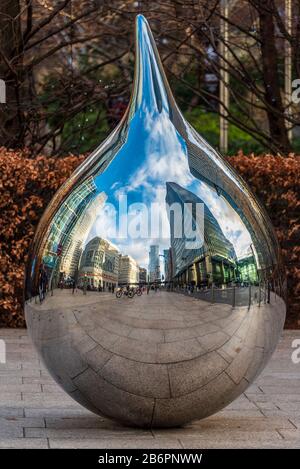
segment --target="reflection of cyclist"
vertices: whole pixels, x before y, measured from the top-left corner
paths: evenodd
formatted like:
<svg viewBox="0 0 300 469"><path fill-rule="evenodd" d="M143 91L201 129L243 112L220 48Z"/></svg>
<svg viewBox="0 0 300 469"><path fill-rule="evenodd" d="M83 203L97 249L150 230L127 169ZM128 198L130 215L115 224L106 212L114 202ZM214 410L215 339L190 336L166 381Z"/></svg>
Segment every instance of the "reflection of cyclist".
<svg viewBox="0 0 300 469"><path fill-rule="evenodd" d="M45 298L46 293L48 284L48 276L44 265L43 264L40 266L39 273L39 294L40 302L42 302Z"/></svg>

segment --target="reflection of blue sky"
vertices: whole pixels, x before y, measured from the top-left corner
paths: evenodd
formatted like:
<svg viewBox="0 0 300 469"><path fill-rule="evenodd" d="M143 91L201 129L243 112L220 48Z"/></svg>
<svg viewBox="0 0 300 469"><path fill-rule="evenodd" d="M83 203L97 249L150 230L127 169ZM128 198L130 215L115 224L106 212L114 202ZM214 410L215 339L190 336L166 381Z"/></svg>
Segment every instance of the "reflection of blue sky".
<svg viewBox="0 0 300 469"><path fill-rule="evenodd" d="M143 203L150 209L150 204L157 203L161 207L165 207L166 181L177 181L181 186L192 187L194 183L194 179L189 170L187 160L185 143L171 122L166 112L158 113L154 117L147 109L142 120L139 113L135 114L130 124L126 143L120 150L105 172L94 179L99 190L105 192L108 196L107 202L115 206L115 213L111 210L103 211L98 217L89 238L96 235L106 237L114 232L115 218L119 218L119 194L126 194L128 206L138 203ZM148 239L145 245L145 238L141 243L135 239L112 239L122 252L132 255L141 264L147 266L148 262L148 252L150 244L160 244L160 252L170 246L168 232L160 232L156 238ZM167 218L167 212L163 211L160 216ZM166 219L161 226L169 226Z"/></svg>

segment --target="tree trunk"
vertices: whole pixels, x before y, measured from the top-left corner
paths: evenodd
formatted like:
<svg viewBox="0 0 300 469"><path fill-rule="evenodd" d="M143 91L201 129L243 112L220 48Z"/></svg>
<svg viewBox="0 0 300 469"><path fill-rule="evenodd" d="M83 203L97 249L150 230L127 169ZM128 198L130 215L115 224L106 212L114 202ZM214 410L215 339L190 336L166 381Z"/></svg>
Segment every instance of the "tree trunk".
<svg viewBox="0 0 300 469"><path fill-rule="evenodd" d="M267 0L262 4L260 1L255 3L259 15L260 31L263 77L265 90L266 110L268 118L269 128L270 134L279 151L286 154L291 151L291 147L288 136L284 115L284 107L282 101L278 76L278 55L275 43L275 35L274 20L272 10L274 5L272 0ZM278 111L274 113L274 107Z"/></svg>
<svg viewBox="0 0 300 469"><path fill-rule="evenodd" d="M6 104L0 104L0 133L1 145L11 148L14 148L23 146L24 136L24 112L22 108L22 103L23 75L22 44L22 38L20 18L20 5L19 0L4 0L0 2L0 78L5 81L6 91Z"/></svg>

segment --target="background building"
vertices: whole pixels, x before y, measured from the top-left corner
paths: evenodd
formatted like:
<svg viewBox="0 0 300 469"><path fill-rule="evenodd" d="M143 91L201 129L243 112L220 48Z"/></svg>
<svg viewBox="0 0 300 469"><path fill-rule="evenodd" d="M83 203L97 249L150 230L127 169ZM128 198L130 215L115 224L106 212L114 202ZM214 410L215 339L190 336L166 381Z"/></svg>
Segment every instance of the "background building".
<svg viewBox="0 0 300 469"><path fill-rule="evenodd" d="M85 278L88 285L92 288L108 288L113 286L117 286L119 269L119 259L120 253L110 242L99 237L95 237L88 242L83 252L81 259L78 278L78 285L82 286Z"/></svg>
<svg viewBox="0 0 300 469"><path fill-rule="evenodd" d="M159 255L159 246L157 245L152 245L150 246L149 257L149 278L150 282L159 281L161 280L160 266Z"/></svg>
<svg viewBox="0 0 300 469"><path fill-rule="evenodd" d="M140 267L139 270L139 282L142 283L146 283L147 281L147 269L145 268Z"/></svg>
<svg viewBox="0 0 300 469"><path fill-rule="evenodd" d="M118 281L120 285L135 284L139 283L139 275L140 269L137 263L132 257L128 255L124 255L120 254L119 257L119 272Z"/></svg>
<svg viewBox="0 0 300 469"><path fill-rule="evenodd" d="M164 263L165 277L165 281L167 282L172 280L173 276L173 271L172 252L172 248L168 248L170 249L166 249L163 251L164 255Z"/></svg>

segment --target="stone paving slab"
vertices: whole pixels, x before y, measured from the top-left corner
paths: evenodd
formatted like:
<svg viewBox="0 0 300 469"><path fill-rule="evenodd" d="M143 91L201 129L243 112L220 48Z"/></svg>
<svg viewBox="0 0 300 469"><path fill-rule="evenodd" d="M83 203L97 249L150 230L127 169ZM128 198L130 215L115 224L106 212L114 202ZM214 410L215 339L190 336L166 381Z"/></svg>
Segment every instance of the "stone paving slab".
<svg viewBox="0 0 300 469"><path fill-rule="evenodd" d="M113 449L117 448L124 449L132 448L143 449L147 448L152 449L184 449L180 441L175 439L159 439L149 438L145 439L121 438L117 437L113 439L109 438L76 440L67 438L63 439L49 439L49 448L71 449L69 448L84 449L94 448L103 449Z"/></svg>
<svg viewBox="0 0 300 469"><path fill-rule="evenodd" d="M0 449L29 449L33 448L36 449L48 449L49 447L49 443L46 439L42 439L34 438L36 439L26 438L4 438L0 437Z"/></svg>
<svg viewBox="0 0 300 469"><path fill-rule="evenodd" d="M300 338L300 331L285 331L277 349L267 367L245 393L220 412L204 420L194 422L181 428L161 430L143 430L128 428L108 419L96 416L79 405L60 389L44 368L36 354L25 330L0 329L0 339L5 339L7 346L7 364L0 364L0 448L162 448L203 448L300 448L300 364L294 364L291 359L293 339Z"/></svg>

